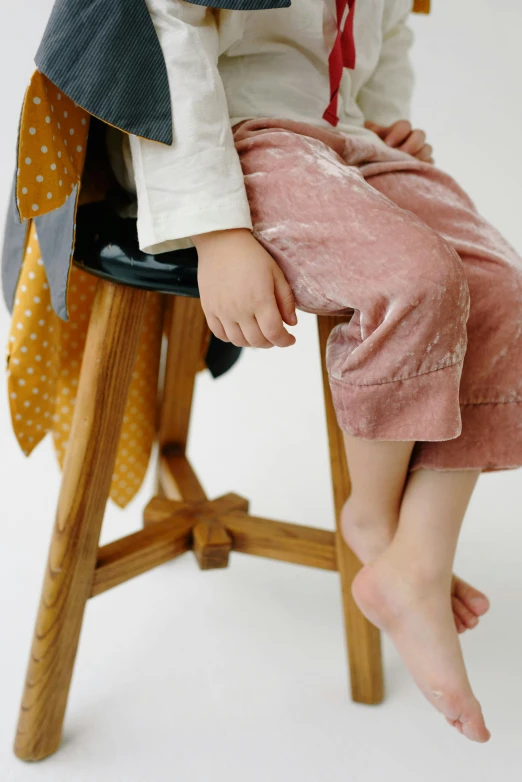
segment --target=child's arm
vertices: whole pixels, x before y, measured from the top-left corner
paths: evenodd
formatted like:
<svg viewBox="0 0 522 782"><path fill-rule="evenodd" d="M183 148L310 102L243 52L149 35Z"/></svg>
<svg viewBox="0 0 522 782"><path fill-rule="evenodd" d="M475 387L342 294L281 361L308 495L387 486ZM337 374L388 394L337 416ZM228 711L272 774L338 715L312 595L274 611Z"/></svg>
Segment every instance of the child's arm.
<svg viewBox="0 0 522 782"><path fill-rule="evenodd" d="M387 0L384 17L383 40L380 57L376 68L371 77L361 89L357 97L357 102L366 119L365 126L372 130L390 146L400 149L423 161L433 163L432 148L426 141L426 135L423 130L413 129L409 120L412 95L415 81L409 54L413 39L413 34L408 24L412 6L411 0Z"/></svg>
<svg viewBox="0 0 522 782"><path fill-rule="evenodd" d="M212 331L220 338L241 346L250 345L264 347L292 345L296 339L284 329L283 318L288 324L296 323L292 292L277 264L253 236L250 212L240 161L234 144L225 92L217 66L219 47L217 16L212 9L182 0L146 0L162 47L168 72L171 96L174 141L171 147L134 136L129 137L138 201L138 231L141 250L152 252L169 250L169 242L191 236L198 251L199 267L198 276L202 306Z"/></svg>
<svg viewBox="0 0 522 782"><path fill-rule="evenodd" d="M386 0L383 25L383 39L379 61L371 77L360 90L357 96L357 102L366 119L381 126L389 126L398 120L410 118L411 102L415 80L409 54L413 41L413 33L408 23L412 7L412 0Z"/></svg>
<svg viewBox="0 0 522 782"><path fill-rule="evenodd" d="M173 127L173 144L169 146L135 136L129 138L138 199L138 232L141 249L154 253L169 249L168 242L206 231L243 227L251 229L252 225L240 162L233 141L224 89L217 69L218 35L213 9L181 0L146 0L163 52L169 79Z"/></svg>

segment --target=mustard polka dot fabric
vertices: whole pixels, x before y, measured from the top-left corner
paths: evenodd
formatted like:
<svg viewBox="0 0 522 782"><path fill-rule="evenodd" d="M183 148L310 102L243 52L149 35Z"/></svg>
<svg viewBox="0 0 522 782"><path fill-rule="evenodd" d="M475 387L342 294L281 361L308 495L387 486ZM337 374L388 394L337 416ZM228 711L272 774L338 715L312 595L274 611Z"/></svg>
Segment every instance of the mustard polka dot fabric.
<svg viewBox="0 0 522 782"><path fill-rule="evenodd" d="M25 96L20 126L18 150L17 201L21 219L29 219L46 214L62 206L81 177L85 157L90 115L66 96L40 72L36 71L33 75Z"/></svg>
<svg viewBox="0 0 522 782"><path fill-rule="evenodd" d="M35 224L31 221L24 261L17 289L7 349L7 380L12 424L18 443L27 457L47 434L51 434L59 464L62 468L66 452L70 444L69 438L89 320L96 288L96 278L72 266L68 291L69 322L62 321L52 309L49 288L40 254ZM156 429L156 405L163 322L163 296L149 292L140 344L124 415L124 420L111 487L110 496L117 505L123 508L131 501L139 489L147 470Z"/></svg>

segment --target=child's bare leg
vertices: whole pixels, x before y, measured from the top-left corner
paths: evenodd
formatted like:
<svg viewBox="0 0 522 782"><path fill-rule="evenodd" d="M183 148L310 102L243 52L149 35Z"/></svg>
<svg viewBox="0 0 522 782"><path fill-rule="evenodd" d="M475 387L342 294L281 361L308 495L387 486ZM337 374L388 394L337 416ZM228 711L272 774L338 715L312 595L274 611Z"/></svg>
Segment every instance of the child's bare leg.
<svg viewBox="0 0 522 782"><path fill-rule="evenodd" d="M363 564L367 564L383 552L388 546L393 538L397 527L401 502L414 442L406 441L380 441L357 438L344 433L344 441L352 486L351 493L343 509L341 523L344 538Z"/></svg>
<svg viewBox="0 0 522 782"><path fill-rule="evenodd" d="M450 595L453 562L463 517L480 470L438 471L421 469L410 474L402 499L398 528L391 543L383 554L360 570L353 582L352 591L358 606L371 622L388 633L423 694L461 732L473 741L486 742L490 736L484 722L480 705L472 692L466 672L453 616Z"/></svg>
<svg viewBox="0 0 522 782"><path fill-rule="evenodd" d="M408 465L414 443L403 441L375 441L353 437L345 433L344 440L352 483L352 492L342 511L341 526L344 538L363 564L367 564L384 552L393 538L398 524L400 506L408 470ZM458 577L453 574L451 585L452 602L456 625L459 632L477 625L479 617L489 609L489 602L486 596Z"/></svg>

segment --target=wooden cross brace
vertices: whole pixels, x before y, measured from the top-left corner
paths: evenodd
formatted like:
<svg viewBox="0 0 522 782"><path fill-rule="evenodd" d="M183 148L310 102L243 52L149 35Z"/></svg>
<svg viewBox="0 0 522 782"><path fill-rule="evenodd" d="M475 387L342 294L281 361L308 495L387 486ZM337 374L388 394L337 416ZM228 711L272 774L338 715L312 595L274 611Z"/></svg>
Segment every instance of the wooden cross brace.
<svg viewBox="0 0 522 782"><path fill-rule="evenodd" d="M91 597L107 590L178 556L192 549L201 569L227 568L230 550L336 571L335 536L333 532L295 524L254 517L248 514L248 500L231 493L217 499L192 502L172 500L157 496L151 499L144 511L144 528L134 533L99 548L91 593Z"/></svg>

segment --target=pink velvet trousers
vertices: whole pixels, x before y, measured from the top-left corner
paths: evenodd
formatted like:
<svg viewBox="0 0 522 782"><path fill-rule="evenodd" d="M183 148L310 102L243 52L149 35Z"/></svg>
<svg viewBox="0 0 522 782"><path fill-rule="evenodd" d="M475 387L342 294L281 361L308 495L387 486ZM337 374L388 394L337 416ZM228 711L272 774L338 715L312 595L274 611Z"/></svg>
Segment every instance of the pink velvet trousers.
<svg viewBox="0 0 522 782"><path fill-rule="evenodd" d="M383 147L370 137L351 137L340 132L286 119L263 118L243 121L232 128L250 203L255 237L275 259L291 285L299 309L318 314L351 314L351 320L334 328L327 346L327 366L338 421L342 430L365 439L416 441L409 468L498 470L522 466L522 260L508 242L478 212L470 198L448 174L401 151Z"/></svg>

